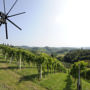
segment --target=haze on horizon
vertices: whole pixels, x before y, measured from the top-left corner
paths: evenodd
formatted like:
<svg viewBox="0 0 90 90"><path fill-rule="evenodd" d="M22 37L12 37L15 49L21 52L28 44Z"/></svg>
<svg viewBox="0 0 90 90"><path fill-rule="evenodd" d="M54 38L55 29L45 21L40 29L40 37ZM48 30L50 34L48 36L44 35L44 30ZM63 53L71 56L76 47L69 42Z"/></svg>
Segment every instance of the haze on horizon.
<svg viewBox="0 0 90 90"><path fill-rule="evenodd" d="M23 15L21 15L10 19L13 21L19 26L22 28L22 31L20 31L9 23L8 24L9 38L7 41L5 38L5 33L4 26L0 27L0 43L6 43L14 45L18 45L37 46L41 47L45 46L56 47L90 47L90 0L26 0L28 1L22 0L18 0L18 1L16 5L11 12L10 15L25 11L27 13ZM6 6L7 11L8 11L14 2L16 0L6 0ZM0 0L0 11L3 11L2 0Z"/></svg>

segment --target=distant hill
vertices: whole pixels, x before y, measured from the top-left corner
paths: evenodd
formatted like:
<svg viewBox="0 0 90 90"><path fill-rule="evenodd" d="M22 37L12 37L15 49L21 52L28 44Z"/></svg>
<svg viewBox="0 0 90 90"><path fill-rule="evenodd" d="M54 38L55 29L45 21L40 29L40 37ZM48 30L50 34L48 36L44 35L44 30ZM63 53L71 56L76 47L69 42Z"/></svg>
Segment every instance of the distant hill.
<svg viewBox="0 0 90 90"><path fill-rule="evenodd" d="M79 48L69 47L47 47L49 46L43 47L36 47L22 46L18 46L16 47L27 49L33 52L34 53L43 52L49 54L57 54L55 55L60 54L68 53L68 52L73 50L77 50Z"/></svg>
<svg viewBox="0 0 90 90"><path fill-rule="evenodd" d="M31 47L27 46L16 46L18 47L26 49L29 49Z"/></svg>

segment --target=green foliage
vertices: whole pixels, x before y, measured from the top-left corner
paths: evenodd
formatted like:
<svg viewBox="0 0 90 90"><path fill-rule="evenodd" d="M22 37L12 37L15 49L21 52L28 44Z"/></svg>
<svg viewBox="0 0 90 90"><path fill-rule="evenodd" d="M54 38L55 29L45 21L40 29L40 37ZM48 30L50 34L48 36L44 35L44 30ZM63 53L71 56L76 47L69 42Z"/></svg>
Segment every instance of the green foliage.
<svg viewBox="0 0 90 90"><path fill-rule="evenodd" d="M38 64L42 64L47 62L48 58L48 55L44 53L39 53L41 54L37 55L37 59L36 59Z"/></svg>
<svg viewBox="0 0 90 90"><path fill-rule="evenodd" d="M28 50L23 49L19 48L12 47L4 45L0 45L0 49L2 50L3 57L4 55L6 59L6 55L10 61L9 61L11 64L12 60L15 61L16 61L16 62L20 69L21 69L22 65L21 67L22 61L24 63L25 62L30 65L30 62L37 66L37 68L39 75L45 74L47 71L47 73L52 72L56 73L54 72L61 72L59 71L65 72L65 69L61 62L57 60L57 59L52 57L45 53L41 53L35 54Z"/></svg>
<svg viewBox="0 0 90 90"><path fill-rule="evenodd" d="M82 50L75 50L68 53L64 56L64 61L68 62L72 62L70 63L75 62L79 60L90 60L90 50L86 50L80 49Z"/></svg>
<svg viewBox="0 0 90 90"><path fill-rule="evenodd" d="M80 71L81 71L85 70L87 65L88 65L88 63L83 61L79 61L79 62L74 63L71 68L70 74L75 78L78 78L79 64L80 66Z"/></svg>
<svg viewBox="0 0 90 90"><path fill-rule="evenodd" d="M83 70L81 73L81 75L82 77L90 82L90 69L86 69L88 70Z"/></svg>

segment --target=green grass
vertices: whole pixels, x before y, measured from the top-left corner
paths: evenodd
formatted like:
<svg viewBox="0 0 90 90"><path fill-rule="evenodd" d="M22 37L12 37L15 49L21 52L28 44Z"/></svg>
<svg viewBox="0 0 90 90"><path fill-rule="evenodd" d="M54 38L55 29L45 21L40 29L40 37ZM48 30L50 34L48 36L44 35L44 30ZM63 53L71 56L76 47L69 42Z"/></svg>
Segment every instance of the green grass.
<svg viewBox="0 0 90 90"><path fill-rule="evenodd" d="M24 81L20 82L20 80L23 76L20 75L10 69L8 69L8 65L4 63L0 63L0 90L45 90L45 89L33 82L29 80L30 81ZM19 69L18 72L21 72ZM2 88L4 89L1 89Z"/></svg>
<svg viewBox="0 0 90 90"><path fill-rule="evenodd" d="M63 90L64 86L65 88L66 82L65 80L67 79L67 75L63 73L56 73L58 74L53 75L55 74L49 75L43 80L39 82L37 82L38 84L48 89L55 90L55 89L58 90Z"/></svg>
<svg viewBox="0 0 90 90"><path fill-rule="evenodd" d="M67 75L69 74L61 73L57 73L55 74L49 75L43 80L39 82L37 82L37 83L45 88L47 88L49 90L76 90L76 88L73 83L71 76Z"/></svg>
<svg viewBox="0 0 90 90"><path fill-rule="evenodd" d="M90 90L90 83L89 83L82 79L82 86L83 90Z"/></svg>

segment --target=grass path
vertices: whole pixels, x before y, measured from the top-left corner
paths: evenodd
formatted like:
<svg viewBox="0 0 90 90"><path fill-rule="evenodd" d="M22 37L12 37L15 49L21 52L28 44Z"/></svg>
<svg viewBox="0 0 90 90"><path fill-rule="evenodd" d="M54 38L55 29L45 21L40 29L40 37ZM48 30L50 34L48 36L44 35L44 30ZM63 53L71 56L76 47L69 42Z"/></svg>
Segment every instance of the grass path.
<svg viewBox="0 0 90 90"><path fill-rule="evenodd" d="M76 88L72 81L71 76L67 75L69 74L63 73L56 73L55 75L53 74L46 77L46 79L39 82L37 83L42 86L43 86L43 87L48 89L49 90L76 90Z"/></svg>

